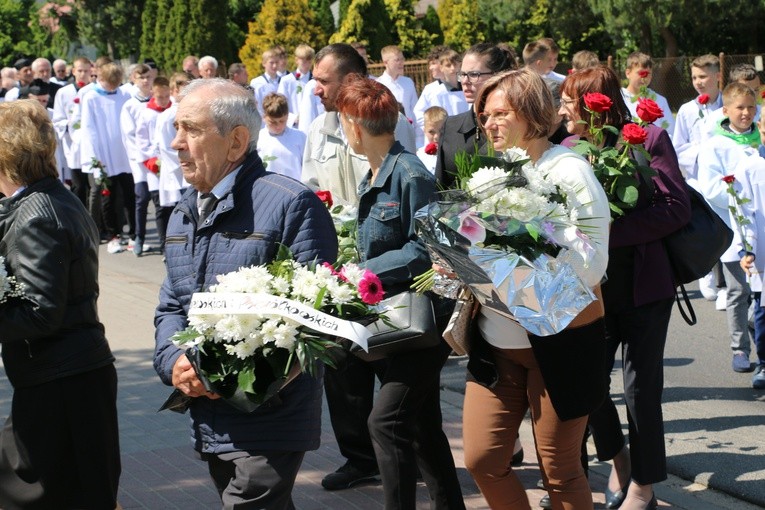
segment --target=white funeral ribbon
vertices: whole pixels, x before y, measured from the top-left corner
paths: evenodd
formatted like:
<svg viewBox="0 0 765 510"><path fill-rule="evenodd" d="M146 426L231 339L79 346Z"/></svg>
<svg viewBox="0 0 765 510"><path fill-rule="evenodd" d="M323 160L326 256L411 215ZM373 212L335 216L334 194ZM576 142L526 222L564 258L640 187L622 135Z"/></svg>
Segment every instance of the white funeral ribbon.
<svg viewBox="0 0 765 510"><path fill-rule="evenodd" d="M244 314L275 315L290 319L320 333L341 337L352 341L368 352L368 339L372 334L367 328L358 323L337 318L296 301L278 296L261 293L193 293L188 315L227 314Z"/></svg>

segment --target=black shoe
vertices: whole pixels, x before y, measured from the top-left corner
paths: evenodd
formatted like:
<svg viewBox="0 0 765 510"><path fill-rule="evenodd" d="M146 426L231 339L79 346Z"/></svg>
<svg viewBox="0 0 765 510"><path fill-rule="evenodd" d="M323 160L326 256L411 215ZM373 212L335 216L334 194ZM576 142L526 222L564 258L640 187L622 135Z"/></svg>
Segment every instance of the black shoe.
<svg viewBox="0 0 765 510"><path fill-rule="evenodd" d="M605 508L610 509L617 509L621 506L623 502L626 497L630 481L623 488L614 492L610 491L608 487L606 487L605 492Z"/></svg>
<svg viewBox="0 0 765 510"><path fill-rule="evenodd" d="M552 505L550 499L549 494L546 494L540 499L539 504L540 508L547 510L551 510L552 509Z"/></svg>
<svg viewBox="0 0 765 510"><path fill-rule="evenodd" d="M510 465L513 467L517 467L522 465L524 458L524 451L522 447L521 449L512 456Z"/></svg>
<svg viewBox="0 0 765 510"><path fill-rule="evenodd" d="M355 467L348 462L336 471L325 476L321 483L323 488L327 490L341 490L350 488L358 484L366 482L380 481L379 472L377 468L367 471L363 471Z"/></svg>

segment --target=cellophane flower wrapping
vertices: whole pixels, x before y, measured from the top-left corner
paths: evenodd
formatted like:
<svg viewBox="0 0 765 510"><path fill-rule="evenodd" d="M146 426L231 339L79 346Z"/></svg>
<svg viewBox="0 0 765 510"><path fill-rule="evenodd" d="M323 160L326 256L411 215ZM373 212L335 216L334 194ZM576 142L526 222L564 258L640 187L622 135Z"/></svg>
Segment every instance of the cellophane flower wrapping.
<svg viewBox="0 0 765 510"><path fill-rule="evenodd" d="M571 257L581 257L586 265L594 254L594 249L586 233L578 226L575 191L540 175L528 161L511 154L511 164L500 164L495 167L481 167L473 173L462 189L441 192L437 200L417 213L417 231L429 248L434 259L452 270L460 281L468 286L481 304L516 321L529 332L538 336L547 336L562 331L596 297L571 266Z"/></svg>
<svg viewBox="0 0 765 510"><path fill-rule="evenodd" d="M186 349L200 379L208 390L217 393L233 406L245 412L251 412L274 396L286 384L302 372L319 377L322 363L332 365L330 350L338 345L331 339L345 332L350 334L345 337L363 338L364 345L369 332L354 319L366 320L380 315L374 307L381 299L383 292L379 277L352 263L337 268L327 264L303 265L293 260L288 250L282 246L275 261L268 265L246 267L217 277L217 284L211 286L207 293L193 294L187 329L175 334L172 340L176 346Z"/></svg>
<svg viewBox="0 0 765 510"><path fill-rule="evenodd" d="M9 274L6 268L4 256L0 256L0 303L6 302L9 298L20 297L24 297L24 285L18 282L15 277Z"/></svg>

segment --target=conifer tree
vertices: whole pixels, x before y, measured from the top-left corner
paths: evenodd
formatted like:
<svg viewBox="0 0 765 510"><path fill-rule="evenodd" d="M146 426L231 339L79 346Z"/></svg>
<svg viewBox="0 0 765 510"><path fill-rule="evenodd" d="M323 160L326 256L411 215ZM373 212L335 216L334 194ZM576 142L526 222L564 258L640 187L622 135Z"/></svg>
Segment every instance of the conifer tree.
<svg viewBox="0 0 765 510"><path fill-rule="evenodd" d="M324 43L329 40L329 38L336 30L334 18L330 6L330 0L309 0L308 2L311 10L315 14L316 23L321 29L324 36Z"/></svg>
<svg viewBox="0 0 765 510"><path fill-rule="evenodd" d="M433 36L432 45L439 45L444 43L444 36L439 18L435 8L431 5L429 5L422 21L422 28Z"/></svg>
<svg viewBox="0 0 765 510"><path fill-rule="evenodd" d="M189 0L189 16L186 21L185 30L185 39L184 54L213 55L218 61L221 66L232 63L233 54L229 53L228 41L226 35L227 22L229 13L228 2L222 2L218 0Z"/></svg>
<svg viewBox="0 0 765 510"><path fill-rule="evenodd" d="M419 25L414 14L414 8L411 0L385 0L385 5L395 28L396 39L396 43L402 51L406 57L418 56L429 50L433 43L433 37Z"/></svg>
<svg viewBox="0 0 765 510"><path fill-rule="evenodd" d="M444 44L448 45L457 51L464 51L472 45L484 40L479 21L478 12L478 3L473 0L442 0L439 4L437 11L440 19L444 37Z"/></svg>
<svg viewBox="0 0 765 510"><path fill-rule="evenodd" d="M398 43L391 28L392 23L383 0L352 0L346 16L338 30L330 39L329 43L346 43L361 42L365 44L369 55L373 58L380 58L380 50L385 46Z"/></svg>
<svg viewBox="0 0 765 510"><path fill-rule="evenodd" d="M316 23L313 12L309 9L308 0L266 0L260 12L254 21L250 22L248 34L244 44L239 51L239 59L246 67L250 76L256 76L262 73L262 53L270 47L278 44L284 46L289 53L298 45L304 43L316 48L323 46L326 41L321 29Z"/></svg>
<svg viewBox="0 0 765 510"><path fill-rule="evenodd" d="M145 6L141 18L140 54L142 59L148 57L153 58L157 61L155 54L155 39L157 24L158 0L146 0Z"/></svg>

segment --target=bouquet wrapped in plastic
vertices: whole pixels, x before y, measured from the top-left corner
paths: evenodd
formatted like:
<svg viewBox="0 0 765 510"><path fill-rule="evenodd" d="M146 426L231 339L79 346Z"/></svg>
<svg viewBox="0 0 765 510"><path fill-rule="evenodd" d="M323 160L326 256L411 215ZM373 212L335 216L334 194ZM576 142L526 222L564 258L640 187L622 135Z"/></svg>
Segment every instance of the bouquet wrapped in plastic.
<svg viewBox="0 0 765 510"><path fill-rule="evenodd" d="M572 267L573 257L586 266L594 254L594 249L587 235L578 224L576 191L536 170L523 150L515 148L507 151L502 159L476 156L472 163L474 168L457 179L460 189L441 192L438 200L419 212L416 221L419 235L428 246L435 260L448 266L473 293L482 305L510 318L534 335L545 336L562 331L595 297L589 287L583 283Z"/></svg>

